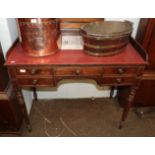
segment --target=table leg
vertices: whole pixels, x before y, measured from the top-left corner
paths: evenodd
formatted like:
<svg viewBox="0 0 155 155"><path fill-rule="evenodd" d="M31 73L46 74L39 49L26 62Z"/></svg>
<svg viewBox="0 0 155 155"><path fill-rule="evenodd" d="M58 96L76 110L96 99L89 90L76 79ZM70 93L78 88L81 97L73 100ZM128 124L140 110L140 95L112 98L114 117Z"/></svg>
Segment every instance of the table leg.
<svg viewBox="0 0 155 155"><path fill-rule="evenodd" d="M23 96L21 89L16 89L16 94L17 94L20 107L22 114L24 118L24 120L27 126L28 130L28 131L32 131L32 129L29 117L27 111Z"/></svg>
<svg viewBox="0 0 155 155"><path fill-rule="evenodd" d="M33 94L34 100L34 101L38 101L37 93L36 88L37 87L32 87Z"/></svg>
<svg viewBox="0 0 155 155"><path fill-rule="evenodd" d="M110 90L110 99L112 99L114 94L114 90L116 89L116 86L112 86Z"/></svg>
<svg viewBox="0 0 155 155"><path fill-rule="evenodd" d="M128 101L124 108L123 112L119 126L119 130L120 129L123 127L123 123L124 123L126 119L130 109L134 100L134 99L136 92L136 90L139 88L136 86L132 86L130 90L129 97L128 95L128 100L126 101Z"/></svg>

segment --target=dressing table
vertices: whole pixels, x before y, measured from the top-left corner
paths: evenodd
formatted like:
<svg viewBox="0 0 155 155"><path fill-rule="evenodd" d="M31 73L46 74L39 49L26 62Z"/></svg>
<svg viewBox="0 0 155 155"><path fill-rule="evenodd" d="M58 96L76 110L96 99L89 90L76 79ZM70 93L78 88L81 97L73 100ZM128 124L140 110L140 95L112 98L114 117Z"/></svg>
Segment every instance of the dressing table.
<svg viewBox="0 0 155 155"><path fill-rule="evenodd" d="M96 57L85 54L82 50L60 50L54 55L42 57L33 57L29 56L24 53L20 43L16 41L12 48L9 51L7 55L6 66L7 66L11 81L17 97L19 101L21 111L25 122L30 132L32 128L30 121L26 108L22 93L22 88L32 88L34 92L34 98L37 99L36 88L45 87L57 87L59 81L67 79L77 79L75 80L84 79L90 79L96 81L97 85L103 86L120 87L127 86L130 92L127 98L127 102L124 100L124 109L120 121L119 128L122 128L122 123L126 120L128 113L133 101L135 94L141 80L141 76L147 63L147 56L145 52L139 45L136 41L130 38L130 42L127 46L125 50L118 54L117 55L101 57Z"/></svg>

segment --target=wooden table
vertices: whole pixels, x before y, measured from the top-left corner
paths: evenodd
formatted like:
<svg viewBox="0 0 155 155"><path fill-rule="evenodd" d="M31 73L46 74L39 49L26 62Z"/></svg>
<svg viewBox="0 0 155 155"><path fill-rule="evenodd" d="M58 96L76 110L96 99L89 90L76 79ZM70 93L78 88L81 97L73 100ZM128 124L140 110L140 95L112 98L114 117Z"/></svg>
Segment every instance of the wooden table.
<svg viewBox="0 0 155 155"><path fill-rule="evenodd" d="M19 42L15 43L8 53L6 63L15 92L19 101L21 110L26 124L27 124L29 130L31 130L31 125L29 117L26 108L21 89L26 87L34 89L34 97L37 101L36 87L56 87L59 81L66 79L90 79L95 80L97 84L101 86L106 85L114 87L119 86L129 86L130 92L127 102L124 108L119 126L121 128L123 123L127 117L130 108L135 95L135 93L141 80L141 76L146 65L146 60L147 56L141 48L132 38L126 49L119 54L112 56L100 57L96 57L90 56L86 54L81 50L65 50L63 51L59 50L55 55L43 57L31 57L26 55L21 46Z"/></svg>

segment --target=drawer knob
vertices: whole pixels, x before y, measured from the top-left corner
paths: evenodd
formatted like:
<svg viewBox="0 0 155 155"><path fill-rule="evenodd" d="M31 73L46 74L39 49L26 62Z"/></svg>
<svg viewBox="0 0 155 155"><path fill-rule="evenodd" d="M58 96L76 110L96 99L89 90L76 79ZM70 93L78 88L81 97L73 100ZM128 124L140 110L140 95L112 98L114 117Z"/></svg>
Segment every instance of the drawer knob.
<svg viewBox="0 0 155 155"><path fill-rule="evenodd" d="M80 75L81 72L78 68L76 71L76 75Z"/></svg>
<svg viewBox="0 0 155 155"><path fill-rule="evenodd" d="M122 78L117 78L116 81L119 85L122 81Z"/></svg>
<svg viewBox="0 0 155 155"><path fill-rule="evenodd" d="M125 71L121 68L119 68L118 71L119 74L123 74L124 72Z"/></svg>
<svg viewBox="0 0 155 155"><path fill-rule="evenodd" d="M31 75L35 75L37 73L37 69L32 69L31 71Z"/></svg>
<svg viewBox="0 0 155 155"><path fill-rule="evenodd" d="M33 85L36 85L38 82L37 78L36 80L35 78L32 82Z"/></svg>

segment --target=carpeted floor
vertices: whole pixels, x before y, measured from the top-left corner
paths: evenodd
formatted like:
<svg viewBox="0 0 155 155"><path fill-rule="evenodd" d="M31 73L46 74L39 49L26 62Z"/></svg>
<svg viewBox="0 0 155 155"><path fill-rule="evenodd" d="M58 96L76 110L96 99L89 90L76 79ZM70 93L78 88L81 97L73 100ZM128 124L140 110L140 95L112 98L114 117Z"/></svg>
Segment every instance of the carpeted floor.
<svg viewBox="0 0 155 155"><path fill-rule="evenodd" d="M48 136L55 137L102 137L113 136L111 137L120 136L155 136L155 117L151 117L142 119L139 118L132 109L129 114L126 122L123 129L118 129L118 125L122 112L122 110L115 99L97 99L93 100L89 99L83 99L73 100L41 100L34 102L30 116L31 123L33 128L32 132L28 132L25 126L23 124L22 131L22 136L44 137Z"/></svg>

